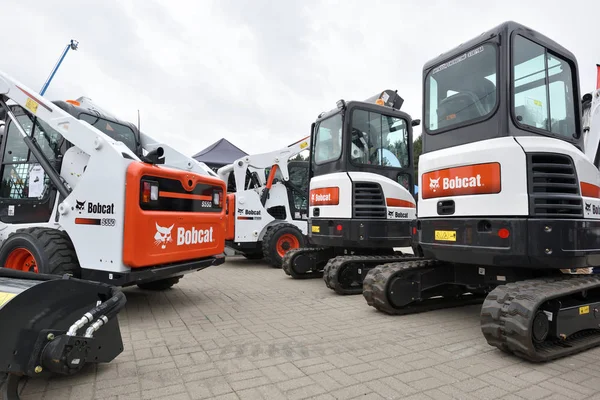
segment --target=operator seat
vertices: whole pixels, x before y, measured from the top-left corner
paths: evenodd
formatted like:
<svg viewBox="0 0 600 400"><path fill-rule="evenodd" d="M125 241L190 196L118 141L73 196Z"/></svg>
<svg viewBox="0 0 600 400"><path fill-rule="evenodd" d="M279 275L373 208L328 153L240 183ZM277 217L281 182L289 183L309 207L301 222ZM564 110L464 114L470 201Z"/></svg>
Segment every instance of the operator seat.
<svg viewBox="0 0 600 400"><path fill-rule="evenodd" d="M442 129L447 126L478 118L487 114L487 111L477 95L471 91L461 91L463 92L456 93L446 98L440 102L437 110L438 120L438 127Z"/></svg>

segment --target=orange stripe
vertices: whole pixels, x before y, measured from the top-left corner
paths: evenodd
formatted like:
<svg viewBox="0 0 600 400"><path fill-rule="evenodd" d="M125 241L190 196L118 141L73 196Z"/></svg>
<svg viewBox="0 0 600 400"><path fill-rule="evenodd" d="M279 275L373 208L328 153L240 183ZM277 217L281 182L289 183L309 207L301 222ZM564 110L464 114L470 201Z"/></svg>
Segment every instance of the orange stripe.
<svg viewBox="0 0 600 400"><path fill-rule="evenodd" d="M201 200L212 201L212 200L211 196L200 195L188 194L172 192L159 191L159 197L175 198L184 199L190 199Z"/></svg>
<svg viewBox="0 0 600 400"><path fill-rule="evenodd" d="M387 198L386 201L387 206L392 207L401 207L412 208L416 208L416 204L412 202L404 200L393 198Z"/></svg>
<svg viewBox="0 0 600 400"><path fill-rule="evenodd" d="M99 219L87 218L76 218L75 220L75 224L95 225L100 225L100 223Z"/></svg>
<svg viewBox="0 0 600 400"><path fill-rule="evenodd" d="M580 185L582 196L586 197L599 198L600 198L600 187L596 186L596 185L584 182L581 182Z"/></svg>

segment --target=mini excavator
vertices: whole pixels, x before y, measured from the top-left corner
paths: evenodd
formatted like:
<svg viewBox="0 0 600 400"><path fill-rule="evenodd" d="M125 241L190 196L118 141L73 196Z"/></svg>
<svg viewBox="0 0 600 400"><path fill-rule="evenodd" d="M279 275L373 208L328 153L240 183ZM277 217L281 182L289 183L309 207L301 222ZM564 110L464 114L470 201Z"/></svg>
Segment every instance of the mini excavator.
<svg viewBox="0 0 600 400"><path fill-rule="evenodd" d="M289 250L284 257L282 266L286 274L296 279L317 278L323 276L327 286L339 294L362 294L362 280L369 270L381 263L397 261L411 258L393 249L400 247L410 247L411 239L410 224L416 217L416 201L413 195L414 179L412 144L412 127L419 124L418 120L413 121L408 114L400 110L404 100L398 95L397 91L386 90L364 101L350 101L338 100L336 109L320 114L311 127L311 150L309 160L310 195L309 204L309 239L311 247Z"/></svg>
<svg viewBox="0 0 600 400"><path fill-rule="evenodd" d="M600 89L580 97L578 65L574 55L555 41L523 25L509 20L427 63L424 67L424 107L423 152L419 161L418 217L412 229L414 251L422 260L384 264L371 269L364 280L363 294L368 304L387 314L406 314L476 303L481 305L481 330L488 344L529 361L542 362L570 355L600 344L600 276L596 273L600 260Z"/></svg>

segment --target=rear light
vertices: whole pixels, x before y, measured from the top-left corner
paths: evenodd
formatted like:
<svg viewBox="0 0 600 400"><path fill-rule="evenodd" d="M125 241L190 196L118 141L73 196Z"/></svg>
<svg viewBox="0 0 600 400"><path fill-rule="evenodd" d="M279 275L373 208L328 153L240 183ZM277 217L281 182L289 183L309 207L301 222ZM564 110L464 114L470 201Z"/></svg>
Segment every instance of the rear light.
<svg viewBox="0 0 600 400"><path fill-rule="evenodd" d="M221 207L223 206L223 195L221 190L218 190L213 192L212 201L214 206Z"/></svg>
<svg viewBox="0 0 600 400"><path fill-rule="evenodd" d="M510 233L508 229L504 228L503 228L498 231L498 236L503 239L505 239L509 237Z"/></svg>
<svg viewBox="0 0 600 400"><path fill-rule="evenodd" d="M343 228L341 224L338 224L336 228L339 233L340 230L341 232Z"/></svg>
<svg viewBox="0 0 600 400"><path fill-rule="evenodd" d="M158 183L154 182L143 181L142 194L142 202L145 203L158 200L159 196L159 188Z"/></svg>

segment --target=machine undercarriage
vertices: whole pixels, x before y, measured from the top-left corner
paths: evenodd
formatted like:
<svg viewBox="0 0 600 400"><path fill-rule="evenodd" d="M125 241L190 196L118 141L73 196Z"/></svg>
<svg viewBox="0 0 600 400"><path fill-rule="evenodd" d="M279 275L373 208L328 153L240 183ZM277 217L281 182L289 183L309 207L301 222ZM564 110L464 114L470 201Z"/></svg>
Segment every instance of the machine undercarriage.
<svg viewBox="0 0 600 400"><path fill-rule="evenodd" d="M389 315L404 315L442 309L481 304L481 326L483 334L490 345L533 362L547 361L576 353L600 344L600 275L566 274L558 270L530 270L518 269L522 274L514 275L515 269L505 269L452 264L423 258L417 261L400 262L376 266L363 281L363 293L368 305ZM498 282L498 278L516 280L505 284ZM501 275L510 272L512 276Z"/></svg>
<svg viewBox="0 0 600 400"><path fill-rule="evenodd" d="M384 263L391 263L416 259L412 254L406 254L390 249L387 256L384 252L365 249L352 251L347 251L330 247L307 248L295 249L288 252L284 258L282 267L285 273L295 279L302 279L323 278L327 287L342 295L355 295L363 292L363 281L368 272L373 268Z"/></svg>

